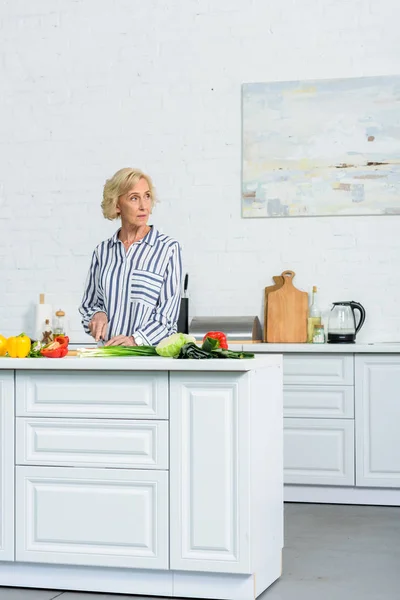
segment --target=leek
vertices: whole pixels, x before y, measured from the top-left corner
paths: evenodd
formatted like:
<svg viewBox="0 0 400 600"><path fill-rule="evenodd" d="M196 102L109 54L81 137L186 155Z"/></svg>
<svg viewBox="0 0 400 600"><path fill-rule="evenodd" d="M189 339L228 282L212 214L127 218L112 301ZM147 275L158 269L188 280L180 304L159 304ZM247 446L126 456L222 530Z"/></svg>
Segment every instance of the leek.
<svg viewBox="0 0 400 600"><path fill-rule="evenodd" d="M133 356L131 357L140 356L157 356L156 350L154 346L102 346L104 347L88 348L81 348L77 350L77 356L83 358L106 357L122 357Z"/></svg>

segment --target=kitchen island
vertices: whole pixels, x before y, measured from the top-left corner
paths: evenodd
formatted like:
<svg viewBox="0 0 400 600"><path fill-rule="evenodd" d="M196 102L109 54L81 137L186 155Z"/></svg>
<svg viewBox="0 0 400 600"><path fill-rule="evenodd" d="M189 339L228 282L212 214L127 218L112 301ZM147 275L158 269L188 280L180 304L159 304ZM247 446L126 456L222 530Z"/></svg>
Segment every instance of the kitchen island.
<svg viewBox="0 0 400 600"><path fill-rule="evenodd" d="M0 359L0 503L0 585L162 596L247 600L256 598L280 576L283 541L282 360L281 355L242 360L178 360L162 358L128 358Z"/></svg>

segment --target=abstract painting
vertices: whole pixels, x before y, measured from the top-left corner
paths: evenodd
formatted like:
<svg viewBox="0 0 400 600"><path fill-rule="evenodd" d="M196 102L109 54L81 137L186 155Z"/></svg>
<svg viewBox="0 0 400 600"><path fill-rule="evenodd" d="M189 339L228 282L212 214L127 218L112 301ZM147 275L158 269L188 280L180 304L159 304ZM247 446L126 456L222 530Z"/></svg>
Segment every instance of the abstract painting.
<svg viewBox="0 0 400 600"><path fill-rule="evenodd" d="M400 76L387 76L346 79L243 84L242 89L242 216L246 218L263 217L339 216L354 215L400 215Z"/></svg>

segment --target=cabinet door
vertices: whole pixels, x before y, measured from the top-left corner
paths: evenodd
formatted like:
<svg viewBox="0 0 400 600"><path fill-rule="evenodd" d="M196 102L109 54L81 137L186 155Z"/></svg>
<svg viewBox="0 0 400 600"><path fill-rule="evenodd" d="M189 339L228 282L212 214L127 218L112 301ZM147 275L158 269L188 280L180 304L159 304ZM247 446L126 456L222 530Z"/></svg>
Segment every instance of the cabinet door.
<svg viewBox="0 0 400 600"><path fill-rule="evenodd" d="M0 371L0 560L5 561L14 561L14 375L13 371Z"/></svg>
<svg viewBox="0 0 400 600"><path fill-rule="evenodd" d="M354 485L354 422L350 420L338 419L299 419L285 418L284 423L284 480L285 484L322 485Z"/></svg>
<svg viewBox="0 0 400 600"><path fill-rule="evenodd" d="M97 420L75 419L29 418L18 417L16 425L16 465L54 466L66 466L149 469L168 470L168 422L152 420L144 421L98 419Z"/></svg>
<svg viewBox="0 0 400 600"><path fill-rule="evenodd" d="M304 385L313 384L328 385L353 385L354 381L354 377L353 356L341 354L320 354L318 355L314 354L285 354L283 361L284 384Z"/></svg>
<svg viewBox="0 0 400 600"><path fill-rule="evenodd" d="M283 404L284 408L284 416L295 418L299 417L312 418L350 418L354 419L354 386L349 386L293 385L286 385L284 388Z"/></svg>
<svg viewBox="0 0 400 600"><path fill-rule="evenodd" d="M16 560L23 562L157 569L168 569L168 472L56 467L16 467Z"/></svg>
<svg viewBox="0 0 400 600"><path fill-rule="evenodd" d="M356 482L358 486L379 487L400 487L400 357L389 355L356 356Z"/></svg>
<svg viewBox="0 0 400 600"><path fill-rule="evenodd" d="M64 371L28 370L16 372L16 412L17 416L55 417L145 419L168 419L168 372L106 371Z"/></svg>
<svg viewBox="0 0 400 600"><path fill-rule="evenodd" d="M250 558L249 553L250 524L249 519L249 498L250 482L249 459L249 409L248 376L244 374L210 373L194 374L171 373L170 412L170 475L171 517L170 567L175 570L196 571L211 571L231 573L249 573Z"/></svg>

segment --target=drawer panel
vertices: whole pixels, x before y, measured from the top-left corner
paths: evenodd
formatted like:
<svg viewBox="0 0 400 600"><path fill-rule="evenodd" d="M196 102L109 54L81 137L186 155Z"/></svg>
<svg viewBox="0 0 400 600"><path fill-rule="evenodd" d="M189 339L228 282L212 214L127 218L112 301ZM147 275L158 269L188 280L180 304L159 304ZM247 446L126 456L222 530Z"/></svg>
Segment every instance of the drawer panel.
<svg viewBox="0 0 400 600"><path fill-rule="evenodd" d="M168 473L164 471L150 471L56 467L37 467L17 466L16 471L16 561L24 562L152 569L169 569L168 540L169 525L168 512Z"/></svg>
<svg viewBox="0 0 400 600"><path fill-rule="evenodd" d="M284 418L284 484L353 486L355 482L354 465L354 421L341 419L298 419Z"/></svg>
<svg viewBox="0 0 400 600"><path fill-rule="evenodd" d="M17 445L17 464L22 465L77 466L96 466L143 469L168 469L168 421L97 420L75 419L37 419L18 417L16 433Z"/></svg>
<svg viewBox="0 0 400 600"><path fill-rule="evenodd" d="M328 355L302 354L289 354L283 356L283 375L285 384L300 384L343 385L353 385L354 381L354 376L353 355L344 355L338 354Z"/></svg>
<svg viewBox="0 0 400 600"><path fill-rule="evenodd" d="M119 418L168 419L168 372L104 371L76 371L39 371L21 371L16 373L16 416L32 416L98 418Z"/></svg>
<svg viewBox="0 0 400 600"><path fill-rule="evenodd" d="M353 386L347 386L289 385L285 385L283 394L284 412L284 417L334 418L354 418L354 390Z"/></svg>

